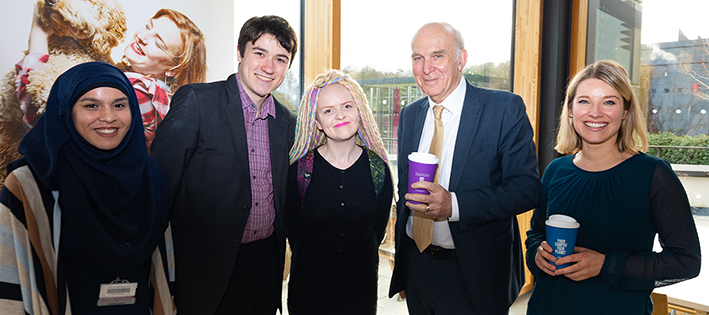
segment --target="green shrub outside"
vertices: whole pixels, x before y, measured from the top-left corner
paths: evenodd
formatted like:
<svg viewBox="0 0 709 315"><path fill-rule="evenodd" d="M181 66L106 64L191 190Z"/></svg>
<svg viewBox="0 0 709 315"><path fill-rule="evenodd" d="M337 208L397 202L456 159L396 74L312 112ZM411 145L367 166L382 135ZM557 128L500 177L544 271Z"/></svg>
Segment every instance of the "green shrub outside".
<svg viewBox="0 0 709 315"><path fill-rule="evenodd" d="M709 149L701 149L649 148L647 154L658 156L658 149L661 150L661 158L672 164L708 165L709 165ZM686 136L688 135L678 136L670 132L665 131L657 134L648 134L648 142L650 146L673 146L696 147L709 147L709 135Z"/></svg>

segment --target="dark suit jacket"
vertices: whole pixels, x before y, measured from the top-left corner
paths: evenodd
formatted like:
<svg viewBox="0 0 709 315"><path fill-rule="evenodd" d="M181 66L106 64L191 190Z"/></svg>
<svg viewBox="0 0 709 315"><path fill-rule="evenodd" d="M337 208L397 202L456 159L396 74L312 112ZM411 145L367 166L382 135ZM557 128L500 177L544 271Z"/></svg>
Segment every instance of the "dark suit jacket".
<svg viewBox="0 0 709 315"><path fill-rule="evenodd" d="M519 230L515 216L537 206L541 191L533 133L522 99L518 96L508 92L478 88L466 82L467 86L460 124L456 140L449 191L456 193L461 221L449 223L459 263L469 298L479 314L506 314L509 307L515 300L524 282L524 277ZM400 114L398 132L398 164L399 196L396 227L396 262L390 290L390 297L406 288L406 258L413 253L406 253L401 244L402 238L406 238L405 226L411 210L405 207L408 178L408 154L417 151L428 107L428 98L423 98L403 108Z"/></svg>
<svg viewBox="0 0 709 315"><path fill-rule="evenodd" d="M151 150L152 156L166 175L170 193L171 223L174 242L176 274L175 299L181 314L212 314L218 305L229 281L252 204L247 143L242 107L235 75L231 75L226 81L186 85L179 89L172 99L170 111L159 126ZM274 283L273 297L280 303L285 244L285 233L283 217L290 148L293 142L296 117L289 109L276 101L276 118L268 116L268 122L275 209L276 209L275 230L279 245L280 268L272 279L263 279Z"/></svg>

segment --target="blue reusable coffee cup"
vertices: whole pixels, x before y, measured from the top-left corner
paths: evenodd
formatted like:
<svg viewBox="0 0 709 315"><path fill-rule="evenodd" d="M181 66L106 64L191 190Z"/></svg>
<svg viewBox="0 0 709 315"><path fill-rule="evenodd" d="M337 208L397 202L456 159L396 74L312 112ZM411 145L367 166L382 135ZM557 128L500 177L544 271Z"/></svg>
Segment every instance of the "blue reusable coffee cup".
<svg viewBox="0 0 709 315"><path fill-rule="evenodd" d="M546 222L547 242L553 249L553 255L558 259L564 257L573 253L576 241L577 232L580 225L574 218L564 215L556 214L550 216ZM569 266L569 264L557 265L552 262L550 262L560 269Z"/></svg>

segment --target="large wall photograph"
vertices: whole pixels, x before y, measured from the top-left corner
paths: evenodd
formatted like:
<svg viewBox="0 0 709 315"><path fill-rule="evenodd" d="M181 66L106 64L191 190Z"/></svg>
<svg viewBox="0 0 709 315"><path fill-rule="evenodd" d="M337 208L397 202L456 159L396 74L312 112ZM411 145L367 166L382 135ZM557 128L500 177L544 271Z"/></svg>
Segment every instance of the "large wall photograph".
<svg viewBox="0 0 709 315"><path fill-rule="evenodd" d="M192 1L188 0L36 0L12 1L2 0L0 14L4 31L0 33L0 73L2 77L0 92L0 186L4 180L7 164L20 157L17 147L21 139L42 114L47 96L56 77L75 64L91 61L101 61L111 63L122 69L132 81L142 105L144 98L152 102L154 113L142 112L147 145L151 143L157 125L169 109L169 99L180 86L190 83L223 80L237 70L236 45L239 29L248 18L258 15L274 14L286 17L298 30L299 3L275 6L235 5L233 1L223 0ZM284 83L275 95L293 108L299 98L299 65L295 62Z"/></svg>
<svg viewBox="0 0 709 315"><path fill-rule="evenodd" d="M2 1L0 15L5 31L0 32L0 69L2 76L0 92L0 184L4 181L7 164L21 156L17 147L22 138L42 115L50 89L57 76L78 63L100 61L117 65L130 78L142 104L147 104L148 108L141 106L147 145L149 146L158 123L168 111L170 97L181 85L223 79L235 71L235 35L233 2L213 0L198 1L76 0L40 0L36 1Z"/></svg>

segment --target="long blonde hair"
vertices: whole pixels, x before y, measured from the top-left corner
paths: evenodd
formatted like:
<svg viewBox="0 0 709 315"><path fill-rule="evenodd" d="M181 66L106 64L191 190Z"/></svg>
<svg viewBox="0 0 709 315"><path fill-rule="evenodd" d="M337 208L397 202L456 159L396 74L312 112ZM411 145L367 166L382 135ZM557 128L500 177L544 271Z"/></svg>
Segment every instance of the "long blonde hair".
<svg viewBox="0 0 709 315"><path fill-rule="evenodd" d="M353 98L359 113L360 123L355 142L359 145L363 145L374 152L389 165L387 154L376 123L363 90L359 84L350 76L345 74L338 70L330 70L317 76L313 83L306 92L300 103L296 128L296 140L290 151L290 163L292 164L302 157L308 152L325 143L327 139L323 131L318 129L315 123L319 93L326 86L332 84L339 84L347 88Z"/></svg>
<svg viewBox="0 0 709 315"><path fill-rule="evenodd" d="M637 97L633 91L627 71L617 62L610 60L602 60L586 67L576 75L568 86L564 104L559 120L559 126L554 149L562 154L576 153L582 149L583 142L573 126L572 118L568 116L572 109L578 86L583 80L594 78L605 82L620 94L623 99L624 108L627 112L626 118L621 123L616 142L618 151L633 154L642 151L646 151L648 146L645 121L640 109Z"/></svg>

